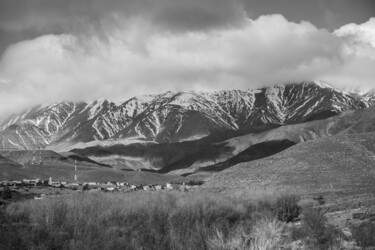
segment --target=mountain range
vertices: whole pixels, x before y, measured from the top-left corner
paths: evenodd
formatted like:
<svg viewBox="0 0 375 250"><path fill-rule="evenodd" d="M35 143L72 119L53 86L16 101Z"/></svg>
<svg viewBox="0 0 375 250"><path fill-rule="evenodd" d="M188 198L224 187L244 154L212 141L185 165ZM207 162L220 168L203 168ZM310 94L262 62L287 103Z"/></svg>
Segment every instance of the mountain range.
<svg viewBox="0 0 375 250"><path fill-rule="evenodd" d="M35 149L47 148L61 151L74 148L100 144L126 143L141 142L170 143L196 140L216 133L231 131L245 133L253 128L269 125L281 126L328 118L351 109L363 109L373 105L375 101L375 94L371 92L361 93L353 91L346 91L340 90L322 81L315 82L302 82L244 91L240 90L205 92L168 92L157 95L146 95L132 98L122 103L117 103L106 100L98 100L91 102L63 102L46 105L38 105L18 114L13 115L0 122L0 148Z"/></svg>
<svg viewBox="0 0 375 250"><path fill-rule="evenodd" d="M128 179L136 172L140 182L159 182L178 178L182 176L192 179L222 179L225 174L253 163L260 162L259 172L268 163L267 159L272 159L278 155L286 155L286 160L295 155L286 153L322 138L331 138L375 132L375 93L355 90L340 90L324 82L302 82L244 91L184 92L140 96L120 103L111 102L107 100L74 103L64 102L47 105L39 105L19 114L13 115L0 123L0 164L2 178L50 176L71 180L74 175L74 166L78 163L80 170L87 180L106 181ZM311 162L319 162L319 156L314 153ZM360 153L352 151L356 158ZM212 181L205 186L213 187ZM35 158L40 158L35 164Z"/></svg>

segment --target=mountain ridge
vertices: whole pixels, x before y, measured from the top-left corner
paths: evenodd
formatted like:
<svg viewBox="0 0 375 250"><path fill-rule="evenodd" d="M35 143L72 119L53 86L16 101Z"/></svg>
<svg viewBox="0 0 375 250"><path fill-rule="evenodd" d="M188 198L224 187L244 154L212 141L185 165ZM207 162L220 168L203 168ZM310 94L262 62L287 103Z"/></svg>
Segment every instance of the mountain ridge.
<svg viewBox="0 0 375 250"><path fill-rule="evenodd" d="M120 104L105 99L91 102L62 102L49 105L38 105L18 115L14 115L0 123L0 147L5 148L32 149L51 147L57 145L63 148L80 143L86 143L94 141L117 140L139 140L161 142L177 142L202 138L214 132L226 131L231 130L236 131L266 124L288 125L333 116L349 109L362 109L372 105L371 98L367 95L352 94L320 81L295 83L253 90L238 90L206 92L167 92L156 95L145 95L132 98Z"/></svg>

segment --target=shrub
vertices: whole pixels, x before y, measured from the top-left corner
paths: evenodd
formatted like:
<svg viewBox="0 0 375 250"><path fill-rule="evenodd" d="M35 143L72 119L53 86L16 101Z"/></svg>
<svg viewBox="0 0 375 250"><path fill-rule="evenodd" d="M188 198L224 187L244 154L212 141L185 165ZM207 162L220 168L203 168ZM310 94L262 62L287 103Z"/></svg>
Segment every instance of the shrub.
<svg viewBox="0 0 375 250"><path fill-rule="evenodd" d="M150 193L137 192L139 193L94 194L80 193L65 197L37 201L33 200L13 203L8 206L7 211L13 223L28 223L31 231L23 237L31 249L167 249L207 249L208 245L207 239L211 237L218 230L227 238L236 228L243 227L244 229L251 228L254 223L253 217L254 205L244 200L215 195L166 192Z"/></svg>
<svg viewBox="0 0 375 250"><path fill-rule="evenodd" d="M250 234L246 233L243 227L238 228L234 233L226 237L222 232L218 231L216 233L212 238L208 239L208 245L209 249L216 250L229 250L227 249L240 250L279 249L283 243L282 240L282 234L284 226L281 222L274 218L274 219L263 218L253 225L252 229Z"/></svg>
<svg viewBox="0 0 375 250"><path fill-rule="evenodd" d="M289 231L289 237L291 242L294 242L299 240L304 239L307 237L307 232L300 227L295 225L293 225L289 228L288 233Z"/></svg>
<svg viewBox="0 0 375 250"><path fill-rule="evenodd" d="M289 195L273 200L250 201L245 197L233 198L215 194L171 192L161 192L107 193L92 194L85 192L52 199L34 200L12 203L7 208L8 218L11 224L23 224L28 226L28 233L18 232L28 249L168 249L257 249L261 246L271 249L282 243L282 237L281 233L285 224L276 219L280 217L286 221L295 219L299 215L298 197Z"/></svg>
<svg viewBox="0 0 375 250"><path fill-rule="evenodd" d="M226 238L222 232L218 231L212 237L207 240L208 244L208 249L213 250L226 250L231 249L242 250L249 249L248 247L250 244L250 237L243 232L239 230L238 229L235 233L227 237Z"/></svg>
<svg viewBox="0 0 375 250"><path fill-rule="evenodd" d="M319 205L324 205L326 203L325 198L321 195L320 195L317 197L312 198L317 201L318 201Z"/></svg>
<svg viewBox="0 0 375 250"><path fill-rule="evenodd" d="M302 225L303 229L307 232L309 236L313 237L315 239L319 239L323 237L324 237L324 233L326 226L327 219L326 218L320 210L311 208L307 208L303 211L302 218Z"/></svg>
<svg viewBox="0 0 375 250"><path fill-rule="evenodd" d="M362 247L370 247L370 246L374 247L375 245L375 222L368 221L368 222L361 223L359 226L352 226L351 229L352 234L358 245Z"/></svg>
<svg viewBox="0 0 375 250"><path fill-rule="evenodd" d="M12 195L10 188L6 186L6 187L3 188L1 195L2 199L7 200L11 199Z"/></svg>
<svg viewBox="0 0 375 250"><path fill-rule="evenodd" d="M185 184L192 186L203 185L204 183L204 181L202 180L191 180Z"/></svg>
<svg viewBox="0 0 375 250"><path fill-rule="evenodd" d="M300 214L301 209L299 205L298 204L299 200L300 200L298 196L294 195L284 195L277 199L275 207L277 215L277 217L280 221L287 222L291 222L298 218Z"/></svg>
<svg viewBox="0 0 375 250"><path fill-rule="evenodd" d="M302 213L302 231L301 235L305 236L305 241L308 246L312 246L319 247L319 249L327 249L333 245L337 245L339 241L342 237L342 232L337 229L333 226L328 224L326 218L323 213L319 209L309 208L305 208Z"/></svg>
<svg viewBox="0 0 375 250"><path fill-rule="evenodd" d="M9 250L18 249L27 249L27 248L24 243L23 238L24 236L22 227L18 227L12 224L5 210L1 207L0 208L0 249L5 249Z"/></svg>
<svg viewBox="0 0 375 250"><path fill-rule="evenodd" d="M261 220L254 226L252 234L253 241L252 241L250 246L252 246L251 249L279 249L282 244L282 236L283 228L284 228L283 224L275 219L271 220L267 219L262 219L264 220Z"/></svg>

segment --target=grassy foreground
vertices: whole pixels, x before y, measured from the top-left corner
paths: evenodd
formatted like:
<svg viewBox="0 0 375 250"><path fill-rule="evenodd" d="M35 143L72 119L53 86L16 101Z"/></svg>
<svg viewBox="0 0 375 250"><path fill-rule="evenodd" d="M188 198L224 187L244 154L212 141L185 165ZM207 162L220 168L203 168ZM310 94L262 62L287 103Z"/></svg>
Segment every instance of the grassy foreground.
<svg viewBox="0 0 375 250"><path fill-rule="evenodd" d="M302 222L302 227L295 227L285 223L296 219L300 214L301 208L298 204L298 197L292 195L270 196L254 199L244 196L232 198L215 194L205 193L158 192L154 193L138 192L137 193L91 194L80 193L63 197L40 200L33 200L12 203L0 215L0 249L197 249L278 249L282 246L286 249L291 249L294 242L298 240L317 249L339 249L341 236L338 232L327 225L324 216L314 209L305 209L306 213Z"/></svg>

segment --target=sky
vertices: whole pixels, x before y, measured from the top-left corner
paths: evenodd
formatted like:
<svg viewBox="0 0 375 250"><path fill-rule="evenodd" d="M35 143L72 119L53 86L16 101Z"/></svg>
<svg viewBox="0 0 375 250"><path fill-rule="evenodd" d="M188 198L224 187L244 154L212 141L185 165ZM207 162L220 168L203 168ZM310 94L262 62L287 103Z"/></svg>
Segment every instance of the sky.
<svg viewBox="0 0 375 250"><path fill-rule="evenodd" d="M134 96L172 91L209 91L225 89L251 89L283 83L307 80L324 80L337 87L362 88L375 88L375 0L166 0L0 0L0 117L40 103L50 103L58 101L76 101L102 99L124 101Z"/></svg>

